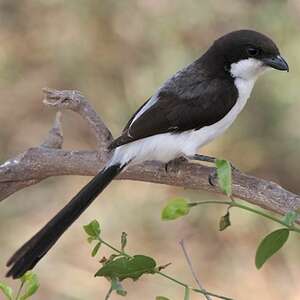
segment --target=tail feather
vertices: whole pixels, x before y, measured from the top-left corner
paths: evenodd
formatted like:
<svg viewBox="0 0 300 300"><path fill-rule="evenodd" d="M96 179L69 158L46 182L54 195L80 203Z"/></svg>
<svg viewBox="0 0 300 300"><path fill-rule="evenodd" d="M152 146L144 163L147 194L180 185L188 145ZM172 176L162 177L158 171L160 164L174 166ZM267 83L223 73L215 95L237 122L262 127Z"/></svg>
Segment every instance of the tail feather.
<svg viewBox="0 0 300 300"><path fill-rule="evenodd" d="M115 164L104 169L95 176L87 185L83 187L77 195L56 215L37 233L18 250L15 253L7 262L7 266L11 266L11 268L6 275L8 277L19 278L27 271L33 268L38 262L50 249L67 229L85 210L93 201L117 175L121 172L125 165Z"/></svg>

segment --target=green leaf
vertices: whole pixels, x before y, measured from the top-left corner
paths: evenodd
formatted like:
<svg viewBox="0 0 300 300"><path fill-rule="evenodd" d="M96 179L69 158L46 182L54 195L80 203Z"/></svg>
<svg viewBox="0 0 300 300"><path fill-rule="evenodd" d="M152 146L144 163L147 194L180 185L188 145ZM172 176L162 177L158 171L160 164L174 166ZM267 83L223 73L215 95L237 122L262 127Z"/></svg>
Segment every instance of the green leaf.
<svg viewBox="0 0 300 300"><path fill-rule="evenodd" d="M95 246L93 249L91 254L93 258L96 254L97 254L99 249L100 249L101 244L100 240Z"/></svg>
<svg viewBox="0 0 300 300"><path fill-rule="evenodd" d="M164 220L173 220L188 214L190 210L190 208L188 202L183 198L177 198L170 200L167 204L162 211L161 218Z"/></svg>
<svg viewBox="0 0 300 300"><path fill-rule="evenodd" d="M83 226L84 229L87 234L91 237L95 238L99 237L99 236L101 232L100 225L98 221L97 220L93 220L88 224Z"/></svg>
<svg viewBox="0 0 300 300"><path fill-rule="evenodd" d="M255 262L257 269L260 269L265 262L283 246L287 240L289 236L289 230L285 228L283 228L272 232L263 239L258 248L256 252Z"/></svg>
<svg viewBox="0 0 300 300"><path fill-rule="evenodd" d="M103 263L105 264L109 263L115 259L117 257L124 256L121 254L116 254L114 253L110 255L108 259L105 259L107 260Z"/></svg>
<svg viewBox="0 0 300 300"><path fill-rule="evenodd" d="M287 226L290 226L294 224L294 223L297 219L299 215L299 213L295 211L291 211L289 212L284 216L283 221Z"/></svg>
<svg viewBox="0 0 300 300"><path fill-rule="evenodd" d="M136 255L131 258L127 257L120 257L116 259L105 264L94 276L102 276L107 277L111 279L113 278L117 278L121 281L127 278L131 278L136 281L140 276L147 273L151 274L155 273L155 269L156 263L153 258L142 255Z"/></svg>
<svg viewBox="0 0 300 300"><path fill-rule="evenodd" d="M89 236L87 239L88 243L92 243L95 239L94 237Z"/></svg>
<svg viewBox="0 0 300 300"><path fill-rule="evenodd" d="M121 239L121 250L123 253L126 246L127 242L127 234L126 232L122 232Z"/></svg>
<svg viewBox="0 0 300 300"><path fill-rule="evenodd" d="M232 175L231 164L226 160L221 160L217 159L216 162L217 174L218 178L218 182L221 189L227 196L231 196L232 192Z"/></svg>
<svg viewBox="0 0 300 300"><path fill-rule="evenodd" d="M25 291L20 297L20 300L25 300L32 296L34 294L35 294L39 287L39 283L38 280L37 275L32 272L27 272L20 278L22 283L24 283L24 287Z"/></svg>
<svg viewBox="0 0 300 300"><path fill-rule="evenodd" d="M13 292L12 288L1 282L0 283L0 289L4 295L8 300L12 300L13 298Z"/></svg>
<svg viewBox="0 0 300 300"><path fill-rule="evenodd" d="M157 295L156 300L170 300L170 299L163 296L158 296Z"/></svg>
<svg viewBox="0 0 300 300"><path fill-rule="evenodd" d="M121 282L116 278L112 278L111 281L111 289L115 291L116 291L117 294L122 296L126 296L127 295L127 291L125 290L121 284Z"/></svg>
<svg viewBox="0 0 300 300"><path fill-rule="evenodd" d="M222 216L219 222L219 230L222 231L224 230L231 225L230 219L230 215L229 211L223 216Z"/></svg>

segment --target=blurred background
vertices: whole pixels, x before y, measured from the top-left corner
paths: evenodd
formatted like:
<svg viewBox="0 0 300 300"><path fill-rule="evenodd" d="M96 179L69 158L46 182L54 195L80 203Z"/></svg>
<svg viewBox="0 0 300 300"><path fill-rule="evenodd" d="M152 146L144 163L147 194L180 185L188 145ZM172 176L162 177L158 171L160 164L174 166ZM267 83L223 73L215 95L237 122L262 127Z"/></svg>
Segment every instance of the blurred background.
<svg viewBox="0 0 300 300"><path fill-rule="evenodd" d="M250 28L266 33L276 41L290 66L290 73L269 72L258 81L246 109L225 135L203 149L204 153L228 159L245 172L275 181L296 193L300 193L299 177L300 171L299 155L300 147L299 91L300 73L300 2L296 0L285 1L231 0L224 1L136 0L128 1L106 0L80 0L76 1L36 0L32 1L0 0L0 156L1 162L41 142L52 124L55 112L43 106L41 88L79 89L90 101L116 136L130 116L170 75L202 54L217 37L232 30ZM57 300L102 299L110 286L105 279L92 277L98 267L97 260L90 257L90 249L81 226L96 218L101 221L104 238L118 246L121 232L126 231L129 236L128 253L154 256L160 264L173 263L166 271L184 282L193 283L191 276L178 243L183 238L205 289L237 299L292 300L299 299L300 289L299 237L292 237L288 244L259 271L255 270L254 259L256 248L261 239L277 225L239 210L232 211L232 226L224 232L218 232L218 220L225 212L224 207L209 206L196 208L185 218L171 222L160 221L160 211L170 197L183 196L192 200L216 199L216 195L145 183L124 181L114 182L66 234L35 270L40 278L41 287L35 299ZM10 255L64 205L90 178L71 176L48 179L37 185L21 191L0 203L0 279L17 288L18 283L4 278L5 263ZM124 283L128 293L127 299L154 299L158 295L163 295L173 300L184 299L181 287L161 278L149 275L134 283L129 280ZM67 112L64 116L65 149L93 149L96 143L86 125L75 113ZM103 247L100 255L109 255L109 251ZM191 299L202 299L200 294L194 294ZM112 295L110 299L120 299L120 296Z"/></svg>

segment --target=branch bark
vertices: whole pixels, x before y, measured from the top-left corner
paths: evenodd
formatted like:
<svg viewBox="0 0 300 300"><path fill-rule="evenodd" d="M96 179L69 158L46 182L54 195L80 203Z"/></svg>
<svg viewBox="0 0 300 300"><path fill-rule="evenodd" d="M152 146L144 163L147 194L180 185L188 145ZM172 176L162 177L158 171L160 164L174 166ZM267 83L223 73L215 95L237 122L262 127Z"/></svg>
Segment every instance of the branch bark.
<svg viewBox="0 0 300 300"><path fill-rule="evenodd" d="M112 135L100 117L94 110L85 97L77 91L44 89L45 97L43 101L45 105L53 107L58 111L54 123L47 136L40 146L34 147L3 163L0 167L0 201L20 190L37 183L50 176L69 175L83 175L94 176L104 166L110 155L106 148L112 139ZM130 167L117 178L126 179L164 184L219 193L221 193L218 187L212 187L208 182L208 176L212 172L212 168L197 163L183 162L178 169L169 169L167 174L164 165L155 161ZM300 207L300 196L284 189L276 183L245 174L237 170L233 170L233 195L248 202L277 213L282 214ZM79 114L87 123L97 141L97 151L67 151L62 149L63 141L63 136L60 119L63 110L71 110Z"/></svg>

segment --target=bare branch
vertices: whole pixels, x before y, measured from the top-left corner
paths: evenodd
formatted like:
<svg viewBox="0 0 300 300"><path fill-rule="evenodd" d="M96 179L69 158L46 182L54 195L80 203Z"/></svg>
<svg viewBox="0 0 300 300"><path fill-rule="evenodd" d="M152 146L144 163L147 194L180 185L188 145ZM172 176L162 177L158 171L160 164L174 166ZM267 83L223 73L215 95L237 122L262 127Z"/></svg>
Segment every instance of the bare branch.
<svg viewBox="0 0 300 300"><path fill-rule="evenodd" d="M40 146L29 149L16 157L5 162L0 167L0 201L12 194L26 187L37 183L50 176L69 175L86 175L93 176L103 167L109 156L107 146L112 139L112 135L103 122L85 98L78 91L61 91L44 89L46 96L44 103L60 111L68 109L77 112L87 123L96 138L98 147L97 151L67 151L62 149L63 137L60 122L61 114L57 115L53 126L44 142ZM127 179L157 183L171 185L220 193L219 188L210 186L207 179L213 168L194 163L183 162L178 170L170 170L166 173L164 165L158 162L148 162L143 164L130 167L117 178L120 179ZM268 210L282 214L300 207L300 196L287 191L277 184L266 180L257 178L234 170L233 175L233 195Z"/></svg>
<svg viewBox="0 0 300 300"><path fill-rule="evenodd" d="M181 247L188 265L194 279L200 290L202 290L205 292L207 291L205 290L200 282L199 278L197 276L193 266L190 258L187 252L183 238L179 243ZM207 294L202 295L208 300L212 300L211 297Z"/></svg>
<svg viewBox="0 0 300 300"><path fill-rule="evenodd" d="M109 143L111 142L112 136L109 130L104 123L99 115L95 111L86 99L81 95L79 91L69 90L60 91L48 88L44 88L43 91L47 97L43 101L44 104L55 108L58 110L64 110L68 109L78 113L87 123L91 130L94 134L96 138L97 142L97 146L100 151L105 152Z"/></svg>
<svg viewBox="0 0 300 300"><path fill-rule="evenodd" d="M56 113L56 117L54 121L53 127L52 127L43 143L42 142L41 147L60 149L61 149L63 144L63 135L61 123L62 114L60 110Z"/></svg>

